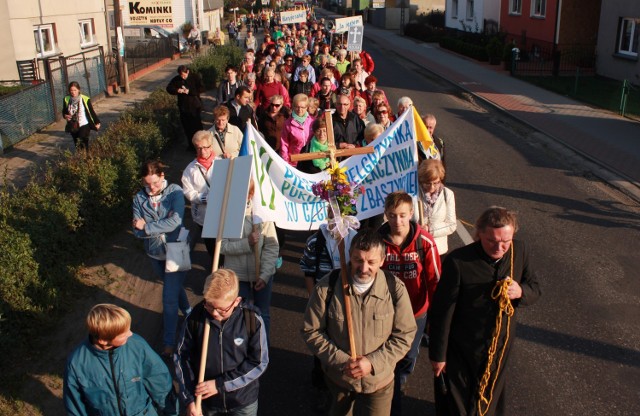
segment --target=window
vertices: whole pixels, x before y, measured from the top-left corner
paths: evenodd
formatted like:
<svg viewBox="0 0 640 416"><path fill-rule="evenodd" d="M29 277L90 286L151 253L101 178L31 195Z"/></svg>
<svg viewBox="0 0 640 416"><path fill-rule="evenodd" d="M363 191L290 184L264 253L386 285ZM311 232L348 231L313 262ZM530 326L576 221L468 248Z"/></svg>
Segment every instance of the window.
<svg viewBox="0 0 640 416"><path fill-rule="evenodd" d="M48 24L34 27L34 34L36 49L38 57L44 57L56 54L56 43L54 25L52 24Z"/></svg>
<svg viewBox="0 0 640 416"><path fill-rule="evenodd" d="M81 20L78 22L79 28L80 33L81 47L89 46L96 43L95 38L95 31L93 21L93 19L89 19L85 20Z"/></svg>
<svg viewBox="0 0 640 416"><path fill-rule="evenodd" d="M451 14L451 18L457 18L458 16L458 0L452 0Z"/></svg>
<svg viewBox="0 0 640 416"><path fill-rule="evenodd" d="M532 0L531 7L531 16L534 17L545 17L546 13L546 0Z"/></svg>
<svg viewBox="0 0 640 416"><path fill-rule="evenodd" d="M638 55L638 49L640 30L640 18L621 18L619 29L618 38L617 52L621 54L637 57Z"/></svg>
<svg viewBox="0 0 640 416"><path fill-rule="evenodd" d="M521 15L522 11L522 0L510 0L509 9L509 14Z"/></svg>
<svg viewBox="0 0 640 416"><path fill-rule="evenodd" d="M474 0L467 0L466 19L471 20L475 19L474 18Z"/></svg>

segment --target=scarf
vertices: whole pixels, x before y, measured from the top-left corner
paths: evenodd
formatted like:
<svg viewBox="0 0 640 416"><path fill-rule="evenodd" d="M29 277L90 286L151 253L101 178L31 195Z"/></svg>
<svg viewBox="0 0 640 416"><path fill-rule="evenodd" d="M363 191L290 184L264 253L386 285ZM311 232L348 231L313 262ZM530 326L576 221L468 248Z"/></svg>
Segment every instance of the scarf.
<svg viewBox="0 0 640 416"><path fill-rule="evenodd" d="M435 204L443 189L443 185L441 183L436 190L430 194L424 193L423 192L424 211L425 219L428 221L432 214Z"/></svg>
<svg viewBox="0 0 640 416"><path fill-rule="evenodd" d="M311 140L309 150L310 153L317 152L326 152L328 149L328 143L326 142L323 144L318 141L315 136ZM322 170L326 169L327 165L329 161L329 158L324 158L322 159L315 159L312 161L313 165Z"/></svg>
<svg viewBox="0 0 640 416"><path fill-rule="evenodd" d="M201 165L208 171L212 164L215 158L215 152L212 152L209 158L207 159L202 158L198 156L196 159L199 164Z"/></svg>
<svg viewBox="0 0 640 416"><path fill-rule="evenodd" d="M292 114L292 118L296 121L301 125L305 125L304 124L306 120L309 115L307 111L306 110L302 117L298 115L294 112Z"/></svg>

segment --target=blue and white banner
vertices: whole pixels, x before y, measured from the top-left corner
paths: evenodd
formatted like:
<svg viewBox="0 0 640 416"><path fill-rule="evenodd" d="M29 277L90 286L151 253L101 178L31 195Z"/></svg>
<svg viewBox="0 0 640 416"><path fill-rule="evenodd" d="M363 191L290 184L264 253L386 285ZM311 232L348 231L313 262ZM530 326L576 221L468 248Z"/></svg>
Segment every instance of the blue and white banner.
<svg viewBox="0 0 640 416"><path fill-rule="evenodd" d="M280 13L280 25L298 23L302 23L306 22L307 18L306 12L303 8L303 10L288 11Z"/></svg>
<svg viewBox="0 0 640 416"><path fill-rule="evenodd" d="M314 230L326 221L325 202L312 193L312 184L329 178L327 173L308 174L299 171L282 159L266 142L255 128L248 123L245 139L248 145L248 152L253 158L253 177L256 188L253 201L255 216L263 221L275 221L279 228L291 230ZM340 163L340 167L345 167L348 180L364 187L364 191L357 201L357 218L361 220L383 213L385 197L390 193L399 190L404 190L413 196L417 194L417 170L418 160L416 146L416 135L412 111L407 111L380 136L368 146L374 147L374 153L370 154L352 156Z"/></svg>

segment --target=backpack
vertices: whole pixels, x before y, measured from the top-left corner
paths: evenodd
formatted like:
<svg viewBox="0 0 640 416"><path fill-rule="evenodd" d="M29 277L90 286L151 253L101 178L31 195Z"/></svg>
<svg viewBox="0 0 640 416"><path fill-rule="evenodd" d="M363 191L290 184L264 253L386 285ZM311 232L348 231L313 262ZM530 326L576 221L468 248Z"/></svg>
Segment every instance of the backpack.
<svg viewBox="0 0 640 416"><path fill-rule="evenodd" d="M242 308L244 318L246 331L249 338L251 338L257 332L256 319L256 312L248 308ZM198 334L198 323L200 320L198 316L198 319L194 319L189 321L189 330L191 334ZM206 312L204 308L202 309L202 313L206 318Z"/></svg>

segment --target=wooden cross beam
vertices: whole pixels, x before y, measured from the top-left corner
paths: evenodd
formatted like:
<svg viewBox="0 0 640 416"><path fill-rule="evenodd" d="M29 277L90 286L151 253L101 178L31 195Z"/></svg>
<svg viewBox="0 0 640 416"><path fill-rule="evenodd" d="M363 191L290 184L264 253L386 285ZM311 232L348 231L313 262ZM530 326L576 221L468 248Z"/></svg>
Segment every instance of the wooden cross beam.
<svg viewBox="0 0 640 416"><path fill-rule="evenodd" d="M327 127L328 145L328 150L325 152L313 152L294 155L290 155L290 160L295 162L300 161L304 161L324 158L329 157L332 166L337 164L337 158L361 154L367 154L374 153L374 149L371 147L359 147L348 149L336 149L332 120L332 115L330 111L325 111L324 115Z"/></svg>
<svg viewBox="0 0 640 416"><path fill-rule="evenodd" d="M330 111L324 112L327 127L328 147L328 152L317 152L295 155L291 155L290 159L293 161L298 161L329 158L331 162L331 167L337 166L337 158L359 154L369 154L374 152L373 147L365 147L346 149L337 149L335 145L335 140L333 131L332 116ZM345 313L350 344L350 354L352 361L357 359L351 311L350 297L348 293L347 266L344 239L340 239L338 243L340 257L341 279L345 309Z"/></svg>

